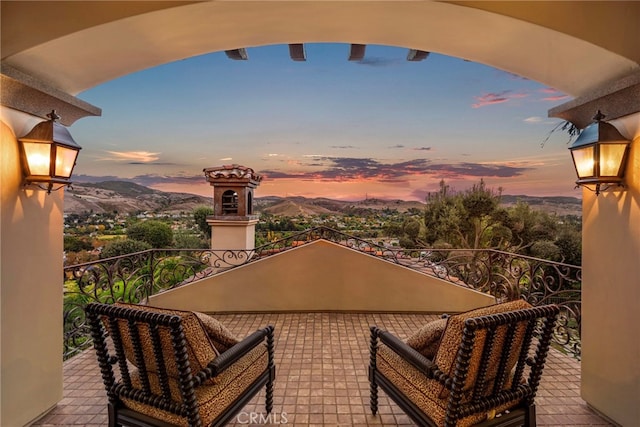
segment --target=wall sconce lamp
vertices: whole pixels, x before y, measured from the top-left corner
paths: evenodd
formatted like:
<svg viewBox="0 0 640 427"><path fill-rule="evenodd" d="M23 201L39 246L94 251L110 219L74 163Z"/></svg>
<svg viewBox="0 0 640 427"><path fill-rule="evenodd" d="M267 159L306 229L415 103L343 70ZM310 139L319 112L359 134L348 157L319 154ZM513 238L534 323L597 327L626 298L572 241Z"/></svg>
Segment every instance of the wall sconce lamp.
<svg viewBox="0 0 640 427"><path fill-rule="evenodd" d="M599 111L593 118L595 122L585 128L573 144L569 147L578 178L576 182L576 187L583 186L598 195L601 191L617 186L624 187L623 180L630 141L626 140L612 124L602 121L606 116Z"/></svg>
<svg viewBox="0 0 640 427"><path fill-rule="evenodd" d="M25 176L24 185L35 185L50 194L52 190L56 191L65 186L71 184L70 178L75 164L78 153L81 148L74 140L67 129L56 121L60 118L53 109L47 116L50 120L39 123L26 135L18 139L21 146L21 160ZM53 190L55 184L60 185Z"/></svg>

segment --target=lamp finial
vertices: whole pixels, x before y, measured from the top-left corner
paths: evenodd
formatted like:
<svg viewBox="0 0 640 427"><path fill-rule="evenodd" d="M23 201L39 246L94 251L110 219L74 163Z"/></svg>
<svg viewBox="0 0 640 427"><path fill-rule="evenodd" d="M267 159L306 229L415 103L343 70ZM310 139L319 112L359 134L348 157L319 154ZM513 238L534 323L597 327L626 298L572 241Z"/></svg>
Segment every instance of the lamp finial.
<svg viewBox="0 0 640 427"><path fill-rule="evenodd" d="M55 122L61 118L58 114L57 114L55 109L54 109L50 112L52 113L48 113L47 116L51 121Z"/></svg>
<svg viewBox="0 0 640 427"><path fill-rule="evenodd" d="M596 111L598 112L594 115L593 120L597 122L599 122L603 120L606 116L599 110Z"/></svg>

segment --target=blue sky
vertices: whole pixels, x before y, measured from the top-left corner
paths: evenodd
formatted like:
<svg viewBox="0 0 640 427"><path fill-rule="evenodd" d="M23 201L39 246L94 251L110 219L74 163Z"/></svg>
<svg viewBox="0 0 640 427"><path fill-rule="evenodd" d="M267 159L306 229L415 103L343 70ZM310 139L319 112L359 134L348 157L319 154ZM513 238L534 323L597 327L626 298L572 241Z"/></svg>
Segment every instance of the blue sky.
<svg viewBox="0 0 640 427"><path fill-rule="evenodd" d="M355 200L371 197L423 200L428 191L435 191L441 178L460 191L483 179L493 188L503 187L505 194L581 196L573 184L575 176L567 146L568 136L558 131L541 147L541 143L560 120L546 117L548 109L570 98L545 85L490 67L435 53L421 62L408 62L406 48L368 45L363 61L348 62L349 44L305 44L307 62L292 62L286 45L247 48L248 61L233 61L223 51L187 59L128 75L80 93L78 97L103 109L102 117L79 120L70 130L82 149L74 174L76 182L123 178L158 189L212 195L201 169L231 163L249 166L265 177L255 195L326 197Z"/></svg>

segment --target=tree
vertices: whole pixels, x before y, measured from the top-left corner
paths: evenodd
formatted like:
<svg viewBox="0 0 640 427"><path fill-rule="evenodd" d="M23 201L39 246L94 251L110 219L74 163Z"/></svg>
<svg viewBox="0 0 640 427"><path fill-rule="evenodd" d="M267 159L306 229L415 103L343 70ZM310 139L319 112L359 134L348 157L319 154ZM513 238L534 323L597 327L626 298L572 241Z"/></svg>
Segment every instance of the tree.
<svg viewBox="0 0 640 427"><path fill-rule="evenodd" d="M383 226L383 230L385 235L389 237L402 237L403 234L402 225L395 222L389 222Z"/></svg>
<svg viewBox="0 0 640 427"><path fill-rule="evenodd" d="M429 193L426 200L427 204L424 214L424 219L426 230L425 237L428 244L431 245L437 241L447 242L455 246L460 247L457 230L461 221L460 212L461 208L458 199L444 180L440 180L440 190L436 193Z"/></svg>
<svg viewBox="0 0 640 427"><path fill-rule="evenodd" d="M91 242L83 238L79 238L74 236L66 235L64 237L64 250L70 252L76 252L85 251L93 249Z"/></svg>
<svg viewBox="0 0 640 427"><path fill-rule="evenodd" d="M497 192L492 189L486 188L484 181L481 179L480 183L473 185L471 189L463 193L461 200L463 208L463 238L466 242L466 247L477 249L490 246L490 242L494 240L492 234L493 228L502 225L501 222L504 217L501 213L502 209L500 208L501 188Z"/></svg>
<svg viewBox="0 0 640 427"><path fill-rule="evenodd" d="M416 219L407 219L403 225L404 232L410 240L416 241L419 235L421 226L420 222Z"/></svg>
<svg viewBox="0 0 640 427"><path fill-rule="evenodd" d="M500 206L501 190L496 191L487 188L482 180L465 192L454 192L441 180L439 192L428 194L424 217L426 229L425 236L427 246L434 247L438 244L446 243L454 248L493 248L581 266L581 222L579 218L569 216L560 218L543 211L534 209L529 205L521 201L507 210Z"/></svg>
<svg viewBox="0 0 640 427"><path fill-rule="evenodd" d="M64 263L65 266L71 265L75 265L87 262L95 261L98 257L93 253L86 250L82 250L77 252L70 252L66 255Z"/></svg>
<svg viewBox="0 0 640 427"><path fill-rule="evenodd" d="M211 227L206 220L208 216L213 215L214 211L211 207L205 205L196 207L193 211L193 216L196 224L203 235L209 238L211 237Z"/></svg>
<svg viewBox="0 0 640 427"><path fill-rule="evenodd" d="M554 242L547 240L541 240L533 243L530 251L532 256L543 259L553 261L560 261L561 255L560 249Z"/></svg>
<svg viewBox="0 0 640 427"><path fill-rule="evenodd" d="M399 243L400 247L405 248L413 248L416 246L416 242L406 236L404 236L399 239Z"/></svg>
<svg viewBox="0 0 640 427"><path fill-rule="evenodd" d="M206 240L201 238L199 234L192 234L182 231L174 233L174 245L176 248L187 249L206 249L210 247L210 243Z"/></svg>
<svg viewBox="0 0 640 427"><path fill-rule="evenodd" d="M573 265L577 265L580 266L582 261L582 248L581 233L573 229L567 228L561 231L555 243L559 250L562 258L562 262Z"/></svg>
<svg viewBox="0 0 640 427"><path fill-rule="evenodd" d="M137 223L131 226L127 230L127 235L129 239L136 240L148 243L152 248L163 248L171 246L173 241L173 233L169 225L157 220L150 220Z"/></svg>
<svg viewBox="0 0 640 427"><path fill-rule="evenodd" d="M461 192L452 191L448 185L442 179L439 192L428 194L424 217L426 230L425 235L427 243L431 245L437 241L450 243L453 247L474 249L492 247L500 247L505 245L505 238L509 238L509 233L502 223L507 216L504 209L500 207L501 190L495 191L486 187L483 180L473 185L471 189Z"/></svg>
<svg viewBox="0 0 640 427"><path fill-rule="evenodd" d="M545 212L533 209L526 203L519 201L514 207L509 210L508 218L505 222L511 230L512 234L511 250L522 253L533 255L530 249L535 242L542 241L555 241L556 237L558 220Z"/></svg>
<svg viewBox="0 0 640 427"><path fill-rule="evenodd" d="M402 247L407 248L414 248L419 247L424 245L419 242L420 231L422 227L421 228L421 223L418 219L409 217L403 223L400 230L401 231L399 236L400 238L399 242Z"/></svg>
<svg viewBox="0 0 640 427"><path fill-rule="evenodd" d="M151 247L148 243L141 241L129 239L125 239L119 240L112 241L106 244L101 253L99 258L103 259L126 255L132 253L138 252L146 250L151 249Z"/></svg>

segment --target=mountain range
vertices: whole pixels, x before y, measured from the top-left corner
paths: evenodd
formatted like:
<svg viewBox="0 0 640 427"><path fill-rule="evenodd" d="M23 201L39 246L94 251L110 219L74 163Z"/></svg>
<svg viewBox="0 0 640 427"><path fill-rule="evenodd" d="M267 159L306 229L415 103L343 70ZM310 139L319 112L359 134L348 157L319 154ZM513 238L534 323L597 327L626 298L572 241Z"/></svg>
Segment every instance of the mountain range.
<svg viewBox="0 0 640 427"><path fill-rule="evenodd" d="M183 212L187 213L201 205L212 206L212 198L186 193L164 192L126 181L105 181L97 183L76 183L66 190L64 210L66 214L87 212L102 213L116 211L120 213L148 212L174 214ZM404 213L410 209L422 209L426 204L416 201L376 199L368 199L357 201L348 201L320 198L266 196L256 198L254 207L256 212L267 212L272 214L286 216L330 214L334 215L347 214L362 214L378 210L396 210ZM502 204L509 207L521 200L534 208L561 215L581 215L581 200L573 197L541 197L521 195L502 195Z"/></svg>

